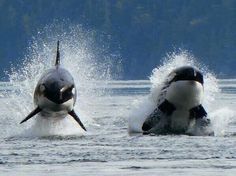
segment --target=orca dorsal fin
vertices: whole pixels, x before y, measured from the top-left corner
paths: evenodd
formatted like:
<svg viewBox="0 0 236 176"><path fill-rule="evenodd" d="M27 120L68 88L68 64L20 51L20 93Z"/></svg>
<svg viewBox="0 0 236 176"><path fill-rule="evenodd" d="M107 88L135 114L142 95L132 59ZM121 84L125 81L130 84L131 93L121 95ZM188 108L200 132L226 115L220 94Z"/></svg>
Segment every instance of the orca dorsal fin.
<svg viewBox="0 0 236 176"><path fill-rule="evenodd" d="M59 66L60 64L60 56L59 45L59 41L57 41L57 50L56 59L55 66Z"/></svg>

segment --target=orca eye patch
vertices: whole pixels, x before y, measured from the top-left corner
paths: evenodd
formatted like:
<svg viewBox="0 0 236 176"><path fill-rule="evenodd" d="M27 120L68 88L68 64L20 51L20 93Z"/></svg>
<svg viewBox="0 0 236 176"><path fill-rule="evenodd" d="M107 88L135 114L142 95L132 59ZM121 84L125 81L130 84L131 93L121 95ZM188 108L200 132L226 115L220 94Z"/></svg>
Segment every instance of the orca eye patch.
<svg viewBox="0 0 236 176"><path fill-rule="evenodd" d="M73 96L75 93L75 88L73 86L72 91Z"/></svg>
<svg viewBox="0 0 236 176"><path fill-rule="evenodd" d="M66 86L60 89L60 93L68 92L72 92L73 88L74 90L74 85L70 86Z"/></svg>

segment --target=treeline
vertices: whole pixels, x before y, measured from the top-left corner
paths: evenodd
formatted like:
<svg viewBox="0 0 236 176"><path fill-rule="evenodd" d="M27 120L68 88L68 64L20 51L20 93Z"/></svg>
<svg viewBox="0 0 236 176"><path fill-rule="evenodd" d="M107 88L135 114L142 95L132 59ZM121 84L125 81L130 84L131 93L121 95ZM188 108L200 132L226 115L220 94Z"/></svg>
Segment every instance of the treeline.
<svg viewBox="0 0 236 176"><path fill-rule="evenodd" d="M22 62L17 59L22 57L29 40L41 29L46 25L51 23L55 20L68 20L73 24L81 24L87 28L111 36L109 43L111 52L115 52L119 51L123 59L124 75L124 79L142 79L147 77L155 66L160 63L160 59L168 52L172 51L176 48L182 48L190 51L211 69L217 73L232 76L236 75L236 41L236 0L130 0L0 0L0 52L1 70L10 67L10 63Z"/></svg>

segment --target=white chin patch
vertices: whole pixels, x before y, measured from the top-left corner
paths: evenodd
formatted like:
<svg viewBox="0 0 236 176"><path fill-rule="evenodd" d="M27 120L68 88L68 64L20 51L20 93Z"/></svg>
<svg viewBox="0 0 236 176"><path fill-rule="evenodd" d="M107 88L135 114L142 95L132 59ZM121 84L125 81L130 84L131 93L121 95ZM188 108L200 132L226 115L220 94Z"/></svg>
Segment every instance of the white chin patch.
<svg viewBox="0 0 236 176"><path fill-rule="evenodd" d="M62 104L58 104L53 102L47 98L43 96L42 96L38 98L39 102L38 100L38 106L43 110L48 112L52 112L65 111L65 113L66 113L70 112L73 108L74 104L74 99L72 98Z"/></svg>
<svg viewBox="0 0 236 176"><path fill-rule="evenodd" d="M167 90L167 94L166 99L175 105L176 107L189 109L200 104L203 96L203 87L201 83L194 81L177 81L172 83L171 84Z"/></svg>

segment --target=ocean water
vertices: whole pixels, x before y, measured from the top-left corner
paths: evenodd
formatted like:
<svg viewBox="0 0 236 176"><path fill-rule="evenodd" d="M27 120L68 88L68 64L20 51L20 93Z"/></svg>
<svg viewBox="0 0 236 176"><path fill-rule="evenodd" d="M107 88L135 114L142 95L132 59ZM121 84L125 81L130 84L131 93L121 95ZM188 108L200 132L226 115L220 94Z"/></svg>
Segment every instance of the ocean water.
<svg viewBox="0 0 236 176"><path fill-rule="evenodd" d="M70 130L74 133L69 135L63 128L56 129L59 135L43 134L32 134L32 131L24 131L27 127L31 128L35 128L36 119L29 125L20 125L19 123L22 118L18 118L14 109L18 107L3 107L11 105L5 103L9 100L8 94L5 90L11 91L13 88L10 83L0 83L1 94L0 103L1 107L0 136L0 175L100 175L187 175L236 175L236 117L233 110L236 104L236 80L232 79L218 80L221 92L217 98L216 108L220 109L220 104L225 106L219 113L223 116L232 118L223 129L225 132L217 136L196 136L178 135L156 136L144 136L140 134L128 134L128 117L133 108L133 104L134 100L140 100L147 96L150 92L151 85L149 81L145 80L127 81L109 81L106 86L109 94L99 96L95 104L91 105L91 110L95 114L92 121L86 121L85 124L89 133L82 134L73 129L65 129ZM65 128L80 128L77 126L71 126ZM71 123L74 121L70 119Z"/></svg>
<svg viewBox="0 0 236 176"><path fill-rule="evenodd" d="M118 62L114 63L118 56L113 54L109 54L104 46L97 46L93 36L93 31L83 31L80 26L71 27L64 32L63 26L58 32L54 26L47 26L44 32L38 34L30 45L20 66L13 66L11 70L6 73L9 78L9 82L0 82L0 175L58 175L85 175L89 176L120 175L205 175L209 176L224 175L236 175L236 79L219 79L204 66L196 62L197 59L186 51L167 55L162 65L155 67L149 79L126 81L113 79L122 69ZM205 79L205 93L203 103L213 123L214 136L161 135L157 136L144 136L140 133L130 133L130 128L139 128L140 120L153 110L160 86L167 74L173 69L183 65L192 65L202 69ZM56 42L60 38L61 50L62 66L68 69L74 77L78 91L78 98L74 109L89 132L83 132L73 119L68 116L64 120L52 119L46 120L36 116L20 126L20 121L34 109L33 100L33 92L38 79L45 70L53 66L55 60Z"/></svg>

